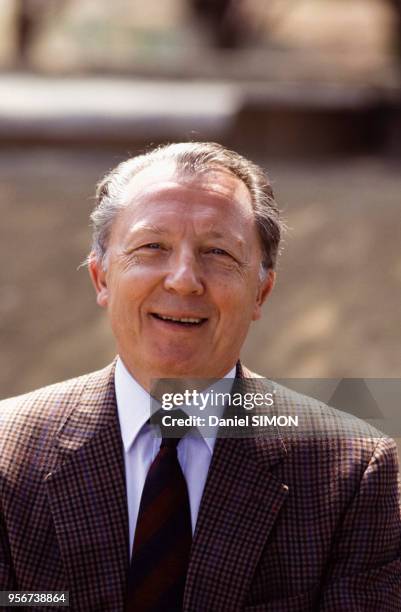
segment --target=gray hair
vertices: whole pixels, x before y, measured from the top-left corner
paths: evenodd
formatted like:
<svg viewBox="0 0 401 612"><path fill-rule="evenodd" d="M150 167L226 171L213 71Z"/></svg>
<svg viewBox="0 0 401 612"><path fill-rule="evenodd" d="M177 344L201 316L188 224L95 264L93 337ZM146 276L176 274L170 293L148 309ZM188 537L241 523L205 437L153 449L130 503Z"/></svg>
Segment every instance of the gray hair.
<svg viewBox="0 0 401 612"><path fill-rule="evenodd" d="M195 175L213 170L226 170L241 180L249 190L263 254L260 275L261 280L265 277L269 269L274 269L278 255L281 236L285 226L280 217L280 211L275 201L273 191L267 174L257 165L239 154L213 142L185 142L160 146L144 154L133 157L121 163L104 177L97 186L95 206L91 216L93 232L92 252L99 263L105 264L105 258L112 226L119 211L128 204L124 198L128 186L133 177L145 168L160 162L174 164L176 171L191 175Z"/></svg>

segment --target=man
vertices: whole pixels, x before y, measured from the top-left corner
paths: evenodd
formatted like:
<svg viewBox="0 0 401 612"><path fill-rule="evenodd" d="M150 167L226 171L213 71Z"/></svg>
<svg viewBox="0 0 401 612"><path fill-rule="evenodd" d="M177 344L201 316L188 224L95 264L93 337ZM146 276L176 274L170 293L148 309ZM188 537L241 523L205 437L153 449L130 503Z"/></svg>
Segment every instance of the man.
<svg viewBox="0 0 401 612"><path fill-rule="evenodd" d="M401 609L400 512L395 443L354 419L350 419L352 435L344 429L342 416L318 402L277 386L275 401L276 414L294 409L326 424L329 434L290 436L284 432L227 438L195 431L173 441L155 436L157 428L149 417L150 390L154 379L230 379L253 385L252 375L238 359L251 322L260 318L262 305L273 289L281 223L270 185L262 170L239 155L213 143L183 143L162 147L119 165L100 183L93 215L93 249L87 261L99 305L107 309L120 357L106 369L1 403L1 517L0 586L2 590L68 591L72 611L167 610L206 611L392 611Z"/></svg>

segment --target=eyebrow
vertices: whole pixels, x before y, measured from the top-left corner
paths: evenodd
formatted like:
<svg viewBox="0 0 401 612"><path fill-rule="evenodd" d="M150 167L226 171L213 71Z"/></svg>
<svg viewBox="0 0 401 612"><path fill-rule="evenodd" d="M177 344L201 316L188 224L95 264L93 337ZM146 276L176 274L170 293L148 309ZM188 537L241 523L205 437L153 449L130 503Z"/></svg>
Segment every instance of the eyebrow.
<svg viewBox="0 0 401 612"><path fill-rule="evenodd" d="M226 239L228 238L227 233L222 233L217 230L211 230L207 232L203 235L207 238ZM235 241L239 246L241 249L246 244L245 240L244 240L237 235L236 235L232 233L230 235Z"/></svg>
<svg viewBox="0 0 401 612"><path fill-rule="evenodd" d="M139 222L138 224L135 224L131 231L131 235L149 232L159 235L167 235L171 230L161 225L152 224ZM211 229L203 234L204 238L227 239L227 234L214 229ZM240 248L244 247L246 243L243 239L238 236L231 234L232 237L239 246Z"/></svg>

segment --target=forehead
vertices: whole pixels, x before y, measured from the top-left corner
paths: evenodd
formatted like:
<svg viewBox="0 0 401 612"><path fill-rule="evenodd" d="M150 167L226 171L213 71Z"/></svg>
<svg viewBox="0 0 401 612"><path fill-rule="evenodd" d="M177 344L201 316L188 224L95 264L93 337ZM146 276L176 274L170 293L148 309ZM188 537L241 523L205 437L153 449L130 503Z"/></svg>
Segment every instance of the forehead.
<svg viewBox="0 0 401 612"><path fill-rule="evenodd" d="M128 186L123 197L125 209L136 216L158 212L165 214L169 205L178 207L183 214L190 212L192 208L196 208L198 213L214 212L239 216L239 220L247 218L253 220L254 215L249 190L241 180L225 169L212 169L195 174L179 172L173 162L164 162L151 165L143 170L133 177Z"/></svg>

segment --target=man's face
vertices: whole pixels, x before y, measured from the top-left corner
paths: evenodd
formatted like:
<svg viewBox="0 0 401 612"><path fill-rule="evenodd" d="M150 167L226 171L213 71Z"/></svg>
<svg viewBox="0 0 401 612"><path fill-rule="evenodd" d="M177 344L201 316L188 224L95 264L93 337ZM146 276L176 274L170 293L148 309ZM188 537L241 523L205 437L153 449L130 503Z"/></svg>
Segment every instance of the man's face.
<svg viewBox="0 0 401 612"><path fill-rule="evenodd" d="M105 272L93 259L89 269L97 292L98 303L107 308L120 357L136 380L148 389L151 378L198 377L221 377L235 365L252 320L260 318L262 304L272 289L275 275L271 271L263 282L258 279L262 255L249 193L242 181L225 171L215 171L199 176L184 176L165 166L155 165L138 174L129 185L126 195L127 206L118 214L113 226L108 247Z"/></svg>

